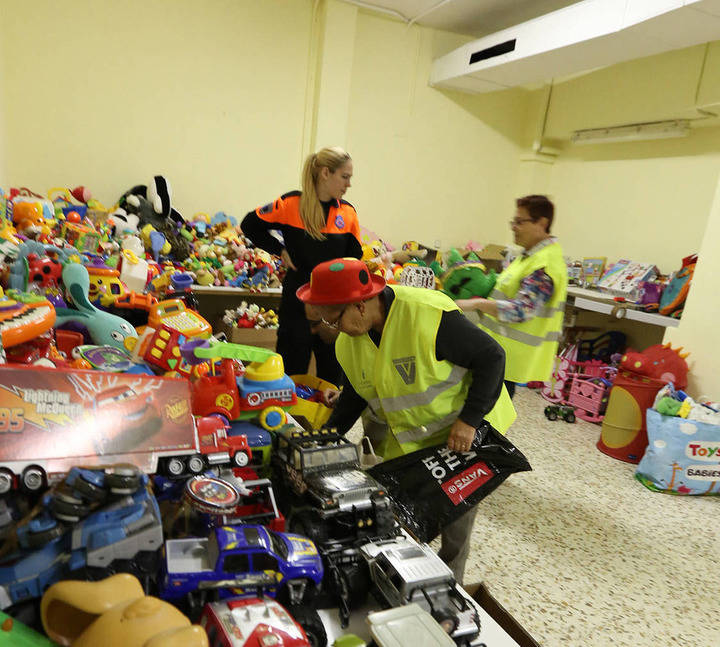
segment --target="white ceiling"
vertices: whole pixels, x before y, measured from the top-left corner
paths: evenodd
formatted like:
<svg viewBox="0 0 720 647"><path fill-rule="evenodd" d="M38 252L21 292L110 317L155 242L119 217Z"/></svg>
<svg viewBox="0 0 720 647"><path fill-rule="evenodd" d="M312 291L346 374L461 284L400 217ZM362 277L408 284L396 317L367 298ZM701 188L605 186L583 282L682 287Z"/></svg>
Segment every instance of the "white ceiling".
<svg viewBox="0 0 720 647"><path fill-rule="evenodd" d="M411 21L421 25L463 34L478 38L543 15L575 3L580 0L362 0L357 2L346 0L351 3L390 10L402 16L406 22Z"/></svg>

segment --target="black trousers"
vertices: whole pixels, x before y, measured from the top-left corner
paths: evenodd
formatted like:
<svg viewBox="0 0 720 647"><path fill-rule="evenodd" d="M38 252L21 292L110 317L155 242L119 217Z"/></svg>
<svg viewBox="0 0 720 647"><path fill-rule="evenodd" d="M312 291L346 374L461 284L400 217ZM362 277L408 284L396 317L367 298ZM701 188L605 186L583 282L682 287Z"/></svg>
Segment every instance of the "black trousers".
<svg viewBox="0 0 720 647"><path fill-rule="evenodd" d="M309 324L305 316L303 304L294 295L286 299L284 293L279 312L279 325L276 350L282 357L287 375L304 374L308 372L311 354L315 354L317 376L339 387L342 375L342 371L335 355L334 345L326 344L318 336L311 333Z"/></svg>

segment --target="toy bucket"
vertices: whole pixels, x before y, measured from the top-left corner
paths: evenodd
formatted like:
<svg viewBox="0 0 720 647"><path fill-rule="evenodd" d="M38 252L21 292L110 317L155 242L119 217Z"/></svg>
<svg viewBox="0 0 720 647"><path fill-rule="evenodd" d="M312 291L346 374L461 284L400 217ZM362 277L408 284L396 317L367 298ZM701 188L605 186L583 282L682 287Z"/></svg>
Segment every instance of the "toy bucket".
<svg viewBox="0 0 720 647"><path fill-rule="evenodd" d="M639 375L626 371L621 371L616 378L611 391L601 431L601 436L596 445L601 452L619 460L636 464L640 462L648 443L645 412L652 407L655 396L665 383L659 380Z"/></svg>
<svg viewBox="0 0 720 647"><path fill-rule="evenodd" d="M289 409L289 413L295 418L302 417L306 419L313 429L319 429L326 423L330 416L332 410L320 402L314 402L298 397L296 405ZM292 375L291 378L296 385L303 385L317 390L332 389L338 390L336 386L316 376L308 375Z"/></svg>

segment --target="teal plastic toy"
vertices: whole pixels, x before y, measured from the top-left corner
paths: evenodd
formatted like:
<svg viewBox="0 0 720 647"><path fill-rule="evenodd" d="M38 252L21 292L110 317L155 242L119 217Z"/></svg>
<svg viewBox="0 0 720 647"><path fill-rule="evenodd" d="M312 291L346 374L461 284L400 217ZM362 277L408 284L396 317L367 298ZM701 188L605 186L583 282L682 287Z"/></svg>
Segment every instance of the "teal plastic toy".
<svg viewBox="0 0 720 647"><path fill-rule="evenodd" d="M61 308L56 308L56 327L61 327L66 324L75 324L86 328L94 344L102 346L113 346L117 348L126 349L126 339L137 339L137 333L134 327L121 317L99 310L89 300L89 277L86 267L77 263L67 263L63 269L62 278L68 298L77 309Z"/></svg>

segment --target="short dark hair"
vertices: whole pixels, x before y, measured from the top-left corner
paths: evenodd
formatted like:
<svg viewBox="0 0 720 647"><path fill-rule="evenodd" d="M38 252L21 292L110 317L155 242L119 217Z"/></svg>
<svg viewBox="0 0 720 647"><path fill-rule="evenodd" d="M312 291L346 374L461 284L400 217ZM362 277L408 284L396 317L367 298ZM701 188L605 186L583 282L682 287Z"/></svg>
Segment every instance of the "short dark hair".
<svg viewBox="0 0 720 647"><path fill-rule="evenodd" d="M516 207L523 208L527 211L530 218L535 222L542 218L547 218L546 232L550 233L554 215L554 206L547 196L541 195L529 195L516 199Z"/></svg>

